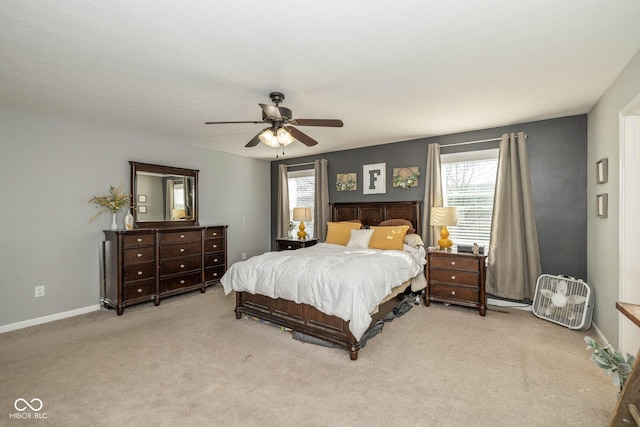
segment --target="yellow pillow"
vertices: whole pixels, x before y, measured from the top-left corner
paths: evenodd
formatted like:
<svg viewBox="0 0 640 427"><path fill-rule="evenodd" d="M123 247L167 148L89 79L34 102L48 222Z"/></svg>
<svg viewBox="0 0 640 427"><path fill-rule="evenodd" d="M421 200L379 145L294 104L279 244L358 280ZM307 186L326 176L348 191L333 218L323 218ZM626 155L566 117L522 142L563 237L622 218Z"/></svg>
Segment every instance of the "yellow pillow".
<svg viewBox="0 0 640 427"><path fill-rule="evenodd" d="M404 250L404 239L410 226L404 225L402 226L393 226L371 227L374 231L369 242L369 248L388 250Z"/></svg>
<svg viewBox="0 0 640 427"><path fill-rule="evenodd" d="M343 222L327 222L328 229L326 238L324 243L331 243L346 246L350 238L350 233L352 229L360 229L362 224L355 222L349 222L345 221Z"/></svg>

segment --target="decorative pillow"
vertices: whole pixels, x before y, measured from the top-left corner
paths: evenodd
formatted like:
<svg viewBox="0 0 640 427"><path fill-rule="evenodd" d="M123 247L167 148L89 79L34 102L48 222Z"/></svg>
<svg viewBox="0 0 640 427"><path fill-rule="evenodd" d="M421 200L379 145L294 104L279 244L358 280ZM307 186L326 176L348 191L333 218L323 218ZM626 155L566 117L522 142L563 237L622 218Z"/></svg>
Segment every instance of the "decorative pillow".
<svg viewBox="0 0 640 427"><path fill-rule="evenodd" d="M352 229L350 232L350 238L346 246L352 248L365 249L369 247L369 243L374 230L368 229Z"/></svg>
<svg viewBox="0 0 640 427"><path fill-rule="evenodd" d="M342 222L327 222L328 229L326 238L324 243L330 243L337 244L345 246L348 242L350 238L350 231L353 229L360 229L362 223L356 222L349 222L346 221Z"/></svg>
<svg viewBox="0 0 640 427"><path fill-rule="evenodd" d="M382 226L372 227L373 231L374 231L369 242L369 247L371 248L389 250L403 250L404 246L404 239L409 228L406 224L401 226Z"/></svg>
<svg viewBox="0 0 640 427"><path fill-rule="evenodd" d="M416 231L413 226L411 222L405 219L389 219L384 221L383 221L378 225L381 226L398 226L405 225L409 226L409 228L407 232L407 234L412 234Z"/></svg>
<svg viewBox="0 0 640 427"><path fill-rule="evenodd" d="M424 246L424 243L419 234L407 234L404 239L404 243L414 248L418 248L420 246Z"/></svg>

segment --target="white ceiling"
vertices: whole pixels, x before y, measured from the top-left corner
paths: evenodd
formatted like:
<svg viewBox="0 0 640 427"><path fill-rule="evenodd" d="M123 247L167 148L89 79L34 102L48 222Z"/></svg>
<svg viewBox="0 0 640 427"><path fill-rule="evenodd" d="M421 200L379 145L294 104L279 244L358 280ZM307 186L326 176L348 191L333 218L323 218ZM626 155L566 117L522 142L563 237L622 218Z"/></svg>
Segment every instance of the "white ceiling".
<svg viewBox="0 0 640 427"><path fill-rule="evenodd" d="M243 147L264 125L204 125L204 121L261 120L260 102L270 104L269 91L283 91L287 98L281 105L293 109L294 117L343 119L344 128L299 127L320 143L311 149L297 142L286 148L286 158L584 113L590 109L640 47L640 0L420 0L390 1L354 0L278 1L150 0L113 1L65 0L56 1L2 0L0 4L0 105L173 138L179 141L255 158L275 159L275 150L266 146Z"/></svg>

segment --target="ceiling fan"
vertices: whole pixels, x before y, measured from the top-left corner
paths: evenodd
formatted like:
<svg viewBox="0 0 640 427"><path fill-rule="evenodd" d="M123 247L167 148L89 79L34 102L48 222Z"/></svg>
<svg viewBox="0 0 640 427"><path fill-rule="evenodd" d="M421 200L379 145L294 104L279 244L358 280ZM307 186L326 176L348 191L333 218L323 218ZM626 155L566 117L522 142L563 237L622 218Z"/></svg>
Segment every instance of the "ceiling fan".
<svg viewBox="0 0 640 427"><path fill-rule="evenodd" d="M335 127L342 127L344 123L340 120L332 119L299 119L293 118L292 110L278 105L286 98L284 94L280 92L273 92L268 95L275 105L259 104L262 109L262 121L237 121L205 122L205 124L217 124L268 123L269 126L260 131L257 135L246 144L245 147L253 147L262 142L271 147L276 147L285 146L297 140L308 146L313 146L317 144L316 140L291 125L304 126Z"/></svg>

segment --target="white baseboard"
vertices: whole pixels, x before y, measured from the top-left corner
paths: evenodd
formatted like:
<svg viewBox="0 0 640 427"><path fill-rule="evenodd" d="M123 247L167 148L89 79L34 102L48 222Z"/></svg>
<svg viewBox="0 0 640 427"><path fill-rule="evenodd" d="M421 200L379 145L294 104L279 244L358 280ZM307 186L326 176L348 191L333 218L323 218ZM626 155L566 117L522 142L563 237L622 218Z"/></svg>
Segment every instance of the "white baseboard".
<svg viewBox="0 0 640 427"><path fill-rule="evenodd" d="M0 333L3 333L28 327L46 323L87 313L100 310L102 305L97 304L91 306L54 314L6 325L0 326Z"/></svg>
<svg viewBox="0 0 640 427"><path fill-rule="evenodd" d="M519 309L527 311L531 311L531 305L529 304L515 302L491 298L487 298L487 305L491 305L496 306L514 308Z"/></svg>

